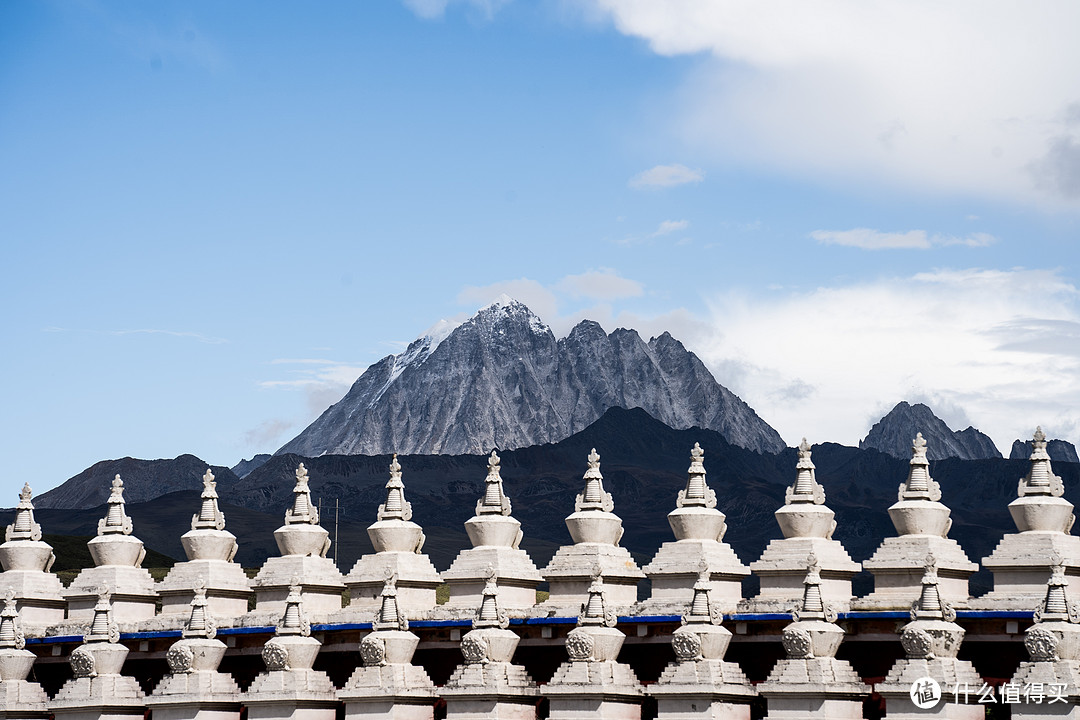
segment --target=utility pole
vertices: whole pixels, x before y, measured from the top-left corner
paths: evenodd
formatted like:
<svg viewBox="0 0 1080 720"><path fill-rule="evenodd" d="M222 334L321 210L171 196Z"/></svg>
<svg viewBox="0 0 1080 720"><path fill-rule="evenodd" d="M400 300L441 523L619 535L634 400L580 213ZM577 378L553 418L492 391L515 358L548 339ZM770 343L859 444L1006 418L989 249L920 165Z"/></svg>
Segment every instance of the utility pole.
<svg viewBox="0 0 1080 720"><path fill-rule="evenodd" d="M338 529L339 525L338 521L339 515L339 499L335 497L335 515L334 538L334 561L336 566L338 562L338 550L339 546L338 539Z"/></svg>

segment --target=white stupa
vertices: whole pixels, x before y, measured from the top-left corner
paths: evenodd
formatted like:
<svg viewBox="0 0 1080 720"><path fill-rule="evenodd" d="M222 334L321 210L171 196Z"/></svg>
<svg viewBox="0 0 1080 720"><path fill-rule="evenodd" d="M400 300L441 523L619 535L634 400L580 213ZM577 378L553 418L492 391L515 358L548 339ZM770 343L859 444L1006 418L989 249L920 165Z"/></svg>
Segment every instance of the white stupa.
<svg viewBox="0 0 1080 720"><path fill-rule="evenodd" d="M63 594L64 589L57 576L49 571L55 559L52 547L42 540L42 528L35 520L31 487L25 483L16 509L14 521L6 528L5 541L0 547L0 563L4 567L0 577L0 588L11 588L23 621L29 625L45 625L57 623L64 619L66 604Z"/></svg>

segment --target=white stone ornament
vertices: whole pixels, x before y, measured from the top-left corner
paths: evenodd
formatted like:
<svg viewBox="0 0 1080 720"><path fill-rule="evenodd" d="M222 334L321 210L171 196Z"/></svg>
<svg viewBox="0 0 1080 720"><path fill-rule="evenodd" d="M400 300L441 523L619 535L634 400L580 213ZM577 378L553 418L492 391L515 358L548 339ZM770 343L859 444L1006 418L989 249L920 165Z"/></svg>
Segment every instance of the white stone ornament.
<svg viewBox="0 0 1080 720"><path fill-rule="evenodd" d="M133 524L131 518L126 514L125 501L123 495L123 482L120 475L116 474L112 482L110 496L107 501L108 507L107 515L98 522L98 536L115 533L129 535L133 533Z"/></svg>
<svg viewBox="0 0 1080 720"><path fill-rule="evenodd" d="M1059 641L1057 636L1049 630L1037 627L1027 631L1024 642L1025 647L1034 662L1054 662L1058 660L1057 648Z"/></svg>
<svg viewBox="0 0 1080 720"><path fill-rule="evenodd" d="M92 677L96 677L96 663L93 654L86 650L84 646L80 646L73 651L70 657L69 663L75 676L79 678Z"/></svg>
<svg viewBox="0 0 1080 720"><path fill-rule="evenodd" d="M594 641L592 637L586 633L576 629L568 634L565 645L568 655L572 661L589 661L593 660Z"/></svg>
<svg viewBox="0 0 1080 720"><path fill-rule="evenodd" d="M385 642L380 638L368 635L361 641L359 650L362 660L366 666L380 666L386 664L385 653Z"/></svg>
<svg viewBox="0 0 1080 720"><path fill-rule="evenodd" d="M810 635L806 630L796 627L789 627L783 631L781 640L783 648L790 658L797 659L808 659L813 658L813 651L812 639Z"/></svg>
<svg viewBox="0 0 1080 720"><path fill-rule="evenodd" d="M488 644L483 637L476 635L466 635L461 642L461 652L464 658L467 663L483 663L487 661L488 649Z"/></svg>
<svg viewBox="0 0 1080 720"><path fill-rule="evenodd" d="M693 633L680 633L674 635L671 643L674 651L678 659L684 661L690 661L702 659L702 643L700 637Z"/></svg>
<svg viewBox="0 0 1080 720"><path fill-rule="evenodd" d="M264 646L261 655L264 663L268 670L273 671L285 671L290 670L289 657L289 653L287 648L270 640Z"/></svg>
<svg viewBox="0 0 1080 720"><path fill-rule="evenodd" d="M171 672L175 674L180 673L190 673L194 671L193 667L194 653L189 646L177 643L173 645L167 653L166 658L168 664Z"/></svg>

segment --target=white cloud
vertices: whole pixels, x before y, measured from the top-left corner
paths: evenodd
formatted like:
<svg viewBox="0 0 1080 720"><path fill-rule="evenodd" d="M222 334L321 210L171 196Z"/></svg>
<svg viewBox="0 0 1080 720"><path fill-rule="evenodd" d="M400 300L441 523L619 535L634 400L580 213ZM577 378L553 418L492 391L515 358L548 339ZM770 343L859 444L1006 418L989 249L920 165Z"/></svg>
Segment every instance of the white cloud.
<svg viewBox="0 0 1080 720"><path fill-rule="evenodd" d="M670 234L679 231L684 230L689 227L689 221L685 220L671 221L673 220L668 220L661 222L656 231L652 233L652 237L658 237Z"/></svg>
<svg viewBox="0 0 1080 720"><path fill-rule="evenodd" d="M666 55L701 53L707 57L688 75L679 95L671 99L674 130L697 151L712 151L719 161L772 167L788 174L905 186L926 193L945 191L1053 206L1080 205L1080 113L1073 110L1080 99L1080 45L1071 30L1080 26L1080 4L1065 0L1030 3L918 0L901 4L839 0L811 3L777 0L591 0L622 34L643 38L655 53Z"/></svg>
<svg viewBox="0 0 1080 720"><path fill-rule="evenodd" d="M628 182L629 186L636 189L646 189L666 187L673 187L689 183L701 182L704 178L704 171L696 170L680 164L658 165L635 175Z"/></svg>
<svg viewBox="0 0 1080 720"><path fill-rule="evenodd" d="M574 298L586 298L598 300L612 300L630 297L637 297L643 295L643 288L641 284L635 281L621 277L612 269L603 268L576 275L569 275L563 278L557 285L559 289Z"/></svg>
<svg viewBox="0 0 1080 720"><path fill-rule="evenodd" d="M870 250L893 249L928 249L933 246L963 245L970 247L983 247L996 242L996 238L986 233L972 233L963 237L940 235L928 235L924 230L914 230L902 232L887 232L866 228L856 228L851 230L841 231L816 230L809 235L821 244L847 246Z"/></svg>
<svg viewBox="0 0 1080 720"><path fill-rule="evenodd" d="M454 3L467 5L473 10L478 12L486 19L491 19L501 6L505 5L510 0L402 0L403 4L416 15L424 19L431 20L443 17L448 6Z"/></svg>
<svg viewBox="0 0 1080 720"><path fill-rule="evenodd" d="M899 400L928 401L952 422L970 422L991 436L1006 453L1013 439L1028 437L1036 423L1074 433L1080 426L1080 291L1053 271L1016 269L1011 271L945 270L758 299L735 293L715 297L709 302L716 336L694 347L722 382L746 400L791 443L803 436L855 444L875 421Z"/></svg>

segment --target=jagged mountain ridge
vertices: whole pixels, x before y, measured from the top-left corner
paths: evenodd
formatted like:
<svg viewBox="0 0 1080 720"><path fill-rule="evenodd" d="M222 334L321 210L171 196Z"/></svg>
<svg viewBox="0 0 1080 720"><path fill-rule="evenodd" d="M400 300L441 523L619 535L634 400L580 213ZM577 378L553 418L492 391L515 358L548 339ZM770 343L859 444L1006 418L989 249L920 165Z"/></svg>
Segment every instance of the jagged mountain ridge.
<svg viewBox="0 0 1080 720"><path fill-rule="evenodd" d="M387 357L365 370L343 399L328 409L306 429L276 452L312 457L327 454L463 454L557 442L589 426L611 407L640 408L670 427L682 429L696 426L716 430L732 443L760 452L781 452L786 446L779 434L740 399L718 383L699 358L666 332L646 343L636 331L620 328L607 335L595 321L581 321L565 338L557 340L549 328L522 303L503 297L460 325L418 338L400 355Z"/></svg>
<svg viewBox="0 0 1080 720"><path fill-rule="evenodd" d="M111 482L118 473L125 482L125 498L132 503L144 502L172 492L203 489L202 478L208 466L206 462L191 454L183 454L174 459L143 460L130 457L100 461L74 476L59 486L34 497L35 507L43 509L82 509L104 504L110 495ZM227 489L239 479L228 467L210 466L221 489Z"/></svg>
<svg viewBox="0 0 1080 720"><path fill-rule="evenodd" d="M1057 439L1052 439L1047 441L1047 452L1053 462L1080 462L1075 446L1068 441ZM1016 439L1013 444L1010 453L1010 459L1029 459L1034 445L1031 440L1025 440Z"/></svg>
<svg viewBox="0 0 1080 720"><path fill-rule="evenodd" d="M1002 458L1001 453L990 438L973 427L969 427L961 431L954 431L927 406L921 403L911 404L901 401L872 427L865 438L859 442L860 449L875 449L900 459L910 459L912 439L920 432L928 444L928 459L935 460L953 457L966 460Z"/></svg>

